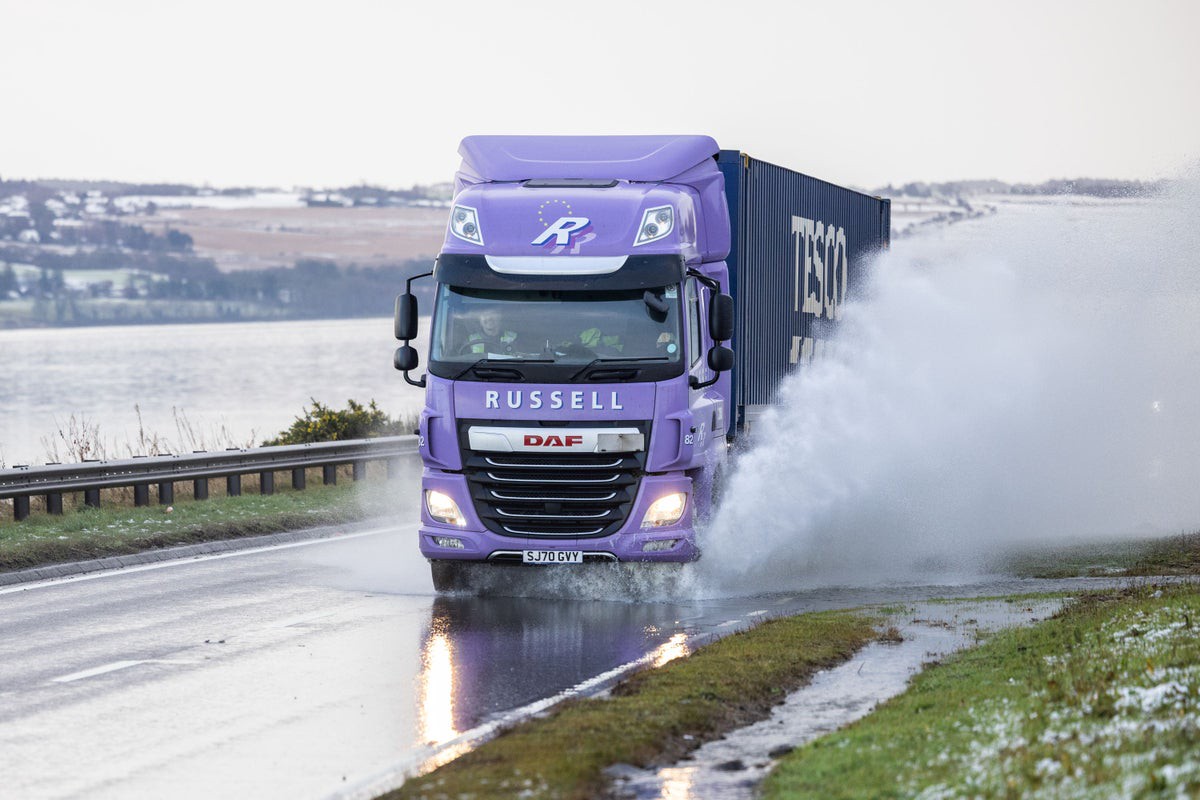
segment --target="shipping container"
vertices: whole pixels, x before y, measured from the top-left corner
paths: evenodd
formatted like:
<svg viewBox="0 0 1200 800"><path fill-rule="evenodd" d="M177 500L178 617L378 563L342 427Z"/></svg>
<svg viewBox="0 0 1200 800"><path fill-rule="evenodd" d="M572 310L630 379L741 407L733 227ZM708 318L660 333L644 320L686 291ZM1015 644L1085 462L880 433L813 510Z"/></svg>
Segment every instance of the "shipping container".
<svg viewBox="0 0 1200 800"><path fill-rule="evenodd" d="M738 428L743 427L756 408L770 404L783 377L819 355L840 316L842 305L862 288L871 260L890 243L890 202L730 150L721 150L717 162L723 174L730 215L731 247L727 261L733 298L736 302L733 385Z"/></svg>

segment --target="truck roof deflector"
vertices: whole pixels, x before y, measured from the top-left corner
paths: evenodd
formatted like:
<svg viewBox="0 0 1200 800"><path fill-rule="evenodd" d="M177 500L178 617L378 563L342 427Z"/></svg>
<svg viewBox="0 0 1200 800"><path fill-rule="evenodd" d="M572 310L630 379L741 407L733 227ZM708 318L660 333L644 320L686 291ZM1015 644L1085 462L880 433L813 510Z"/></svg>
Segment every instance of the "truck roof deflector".
<svg viewBox="0 0 1200 800"><path fill-rule="evenodd" d="M532 179L612 179L649 182L666 181L712 158L720 150L713 137L694 135L663 136L468 136L462 140L459 151L463 158L463 165L485 181L524 181Z"/></svg>

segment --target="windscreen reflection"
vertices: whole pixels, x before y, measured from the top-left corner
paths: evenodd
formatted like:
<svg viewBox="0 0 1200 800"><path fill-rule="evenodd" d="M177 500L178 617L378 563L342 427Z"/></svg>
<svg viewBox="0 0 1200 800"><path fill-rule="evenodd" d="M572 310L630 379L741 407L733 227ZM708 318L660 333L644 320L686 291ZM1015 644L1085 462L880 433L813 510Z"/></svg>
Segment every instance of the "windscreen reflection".
<svg viewBox="0 0 1200 800"><path fill-rule="evenodd" d="M468 289L443 285L440 289L435 314L436 320L430 358L435 361L470 363L481 358L534 359L566 364L585 363L597 358L655 360L671 363L681 360L678 286L611 291L512 291Z"/></svg>

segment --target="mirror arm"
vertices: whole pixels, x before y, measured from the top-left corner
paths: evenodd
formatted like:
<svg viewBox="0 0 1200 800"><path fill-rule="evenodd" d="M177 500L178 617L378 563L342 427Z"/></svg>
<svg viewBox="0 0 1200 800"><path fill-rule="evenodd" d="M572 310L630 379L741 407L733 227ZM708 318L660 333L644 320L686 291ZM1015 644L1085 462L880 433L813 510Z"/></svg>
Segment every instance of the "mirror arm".
<svg viewBox="0 0 1200 800"><path fill-rule="evenodd" d="M700 389L705 388L714 384L719 380L720 373L715 371L713 377L706 381L700 381L695 375L689 376L689 385L691 389Z"/></svg>
<svg viewBox="0 0 1200 800"><path fill-rule="evenodd" d="M403 377L406 382L411 385L420 388L425 388L427 375L422 375L419 380L414 380L410 377L408 369L403 372Z"/></svg>
<svg viewBox="0 0 1200 800"><path fill-rule="evenodd" d="M407 293L411 294L411 283L415 280L431 276L434 271L429 271L407 278L406 280L405 289Z"/></svg>
<svg viewBox="0 0 1200 800"><path fill-rule="evenodd" d="M720 285L716 280L704 275L693 268L688 268L686 272L688 276L694 277L713 292L719 294L720 292Z"/></svg>

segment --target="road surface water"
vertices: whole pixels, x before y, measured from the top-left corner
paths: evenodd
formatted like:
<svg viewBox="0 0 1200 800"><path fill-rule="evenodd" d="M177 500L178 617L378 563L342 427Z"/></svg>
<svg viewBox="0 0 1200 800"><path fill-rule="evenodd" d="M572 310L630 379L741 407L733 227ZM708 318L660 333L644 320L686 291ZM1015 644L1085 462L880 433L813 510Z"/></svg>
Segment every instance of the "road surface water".
<svg viewBox="0 0 1200 800"><path fill-rule="evenodd" d="M606 682L590 680L634 662L660 663L686 653L695 642L772 615L957 594L993 594L1030 589L1026 581L987 581L953 586L826 589L767 596L626 601L597 599L607 576L590 576L579 600L563 593L562 573L555 573L555 596L436 596L416 547L412 524L350 532L342 537L264 550L152 565L0 590L0 736L5 792L18 797L327 797L391 784L472 744L470 732L574 687L601 689ZM513 587L521 594L537 584L518 566Z"/></svg>

